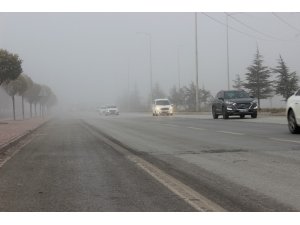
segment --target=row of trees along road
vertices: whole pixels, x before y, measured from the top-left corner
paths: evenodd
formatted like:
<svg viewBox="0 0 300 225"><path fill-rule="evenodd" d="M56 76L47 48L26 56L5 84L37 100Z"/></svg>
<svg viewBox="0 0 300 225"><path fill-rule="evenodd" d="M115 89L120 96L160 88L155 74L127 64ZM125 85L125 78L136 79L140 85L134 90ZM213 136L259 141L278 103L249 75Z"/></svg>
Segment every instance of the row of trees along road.
<svg viewBox="0 0 300 225"><path fill-rule="evenodd" d="M14 120L16 119L15 106L15 96L17 95L21 96L22 100L22 115L23 119L25 118L24 107L24 99L26 99L30 106L30 117L33 117L32 106L34 105L35 112L35 116L37 116L37 105L40 104L40 115L44 116L45 113L53 106L57 103L57 99L51 88L46 85L42 85L34 82L32 80L28 75L22 74L23 70L21 65L22 61L17 54L10 53L6 50L0 49L0 84L7 94L11 97L13 105L13 116Z"/></svg>
<svg viewBox="0 0 300 225"><path fill-rule="evenodd" d="M247 69L245 80L241 80L240 76L236 75L233 86L234 89L247 89L252 95L258 99L258 107L260 110L260 100L275 96L280 94L285 102L299 87L298 82L299 80L295 72L290 72L286 64L281 55L279 57L278 64L274 69L264 65L263 57L257 49L253 62ZM172 103L176 106L177 110L181 111L195 111L196 101L196 86L194 82L191 82L188 86L184 86L180 88L173 86L167 96L157 82L152 90L153 94L153 99L168 97ZM138 87L135 84L134 91L128 95L128 93L123 95L118 102L121 109L126 109L134 111L140 111L149 110L150 99L147 103L143 104L139 95ZM201 110L209 110L213 98L209 90L206 90L204 87L198 90L199 96L199 105L201 106ZM275 79L271 80L271 75L275 75Z"/></svg>
<svg viewBox="0 0 300 225"><path fill-rule="evenodd" d="M296 72L291 72L280 54L278 61L278 65L274 68L270 68L267 66L263 65L263 57L257 48L253 64L248 67L247 70L245 81L241 80L240 76L236 75L234 82L233 88L238 89L245 88L249 90L252 95L258 99L258 106L260 110L260 100L277 95L281 95L285 102L299 87L298 83L299 79L296 74ZM270 80L272 74L275 75L275 80Z"/></svg>
<svg viewBox="0 0 300 225"><path fill-rule="evenodd" d="M169 98L172 103L176 106L177 110L192 111L196 111L196 86L194 82L191 82L188 86L184 86L180 88L178 88L175 86L172 87L169 94ZM198 99L198 103L200 107L201 110L208 110L208 108L213 98L213 97L210 92L203 87L203 88L198 90L199 97Z"/></svg>
<svg viewBox="0 0 300 225"><path fill-rule="evenodd" d="M188 86L184 86L180 88L174 86L170 89L169 94L165 93L160 86L159 83L155 83L152 91L153 95L153 99L169 98L172 103L176 106L177 110L182 111L195 111L195 104L196 86L194 82L191 82ZM134 89L131 93L123 94L118 100L118 105L121 110L138 111L147 111L150 109L151 101L151 96L148 97L148 101L143 103L140 98L139 91L137 85L134 85ZM209 91L203 88L199 90L199 106L201 102L202 109L208 109L210 103L213 98Z"/></svg>

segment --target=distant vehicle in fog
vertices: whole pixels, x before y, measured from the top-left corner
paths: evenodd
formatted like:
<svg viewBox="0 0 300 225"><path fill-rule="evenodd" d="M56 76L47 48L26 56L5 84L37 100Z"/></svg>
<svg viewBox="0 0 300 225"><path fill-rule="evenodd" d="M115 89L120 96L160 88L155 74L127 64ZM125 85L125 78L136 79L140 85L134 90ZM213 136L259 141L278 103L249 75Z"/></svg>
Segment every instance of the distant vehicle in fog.
<svg viewBox="0 0 300 225"><path fill-rule="evenodd" d="M257 104L256 100L245 91L243 90L231 90L227 91L222 91L218 92L212 104L212 114L214 119L218 119L218 115L223 115L223 119L228 119L229 117L230 116L235 115L239 115L241 119L242 118L244 118L246 114L247 115L251 115L252 119L257 117Z"/></svg>
<svg viewBox="0 0 300 225"><path fill-rule="evenodd" d="M110 105L106 106L106 107L104 111L104 115L106 116L111 115L119 115L119 111L117 107L118 106L113 105Z"/></svg>
<svg viewBox="0 0 300 225"><path fill-rule="evenodd" d="M153 116L164 115L173 115L173 106L168 99L155 99L152 104L152 110Z"/></svg>
<svg viewBox="0 0 300 225"><path fill-rule="evenodd" d="M100 106L102 107L98 107L97 110L100 115L105 115L105 113L107 106Z"/></svg>
<svg viewBox="0 0 300 225"><path fill-rule="evenodd" d="M286 112L288 123L288 127L291 133L296 134L296 133L300 133L300 89L293 94L293 95L288 98L286 108Z"/></svg>

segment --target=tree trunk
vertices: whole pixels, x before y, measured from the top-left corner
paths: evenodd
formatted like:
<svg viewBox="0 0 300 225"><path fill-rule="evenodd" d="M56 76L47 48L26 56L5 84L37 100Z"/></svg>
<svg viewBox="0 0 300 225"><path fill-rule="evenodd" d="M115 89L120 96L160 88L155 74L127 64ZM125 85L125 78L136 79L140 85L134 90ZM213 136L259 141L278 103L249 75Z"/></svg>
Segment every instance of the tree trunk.
<svg viewBox="0 0 300 225"><path fill-rule="evenodd" d="M36 107L37 104L36 103L34 104L35 110L35 118L37 116L37 112Z"/></svg>
<svg viewBox="0 0 300 225"><path fill-rule="evenodd" d="M15 99L13 94L12 98L13 108L13 119L16 120L15 111Z"/></svg>
<svg viewBox="0 0 300 225"><path fill-rule="evenodd" d="M24 97L22 95L22 113L23 121L25 119L24 110Z"/></svg>
<svg viewBox="0 0 300 225"><path fill-rule="evenodd" d="M32 103L28 103L30 104L30 118L32 118Z"/></svg>

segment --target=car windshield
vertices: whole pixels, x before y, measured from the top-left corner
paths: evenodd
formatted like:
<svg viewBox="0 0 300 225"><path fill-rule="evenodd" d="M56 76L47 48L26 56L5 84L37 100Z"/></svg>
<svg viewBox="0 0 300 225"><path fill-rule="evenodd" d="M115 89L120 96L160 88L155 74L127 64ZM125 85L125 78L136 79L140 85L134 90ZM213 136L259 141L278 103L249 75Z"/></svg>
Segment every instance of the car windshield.
<svg viewBox="0 0 300 225"><path fill-rule="evenodd" d="M170 102L167 100L158 100L157 102L156 100L156 105L170 105Z"/></svg>
<svg viewBox="0 0 300 225"><path fill-rule="evenodd" d="M227 99L232 99L245 98L249 98L249 94L244 91L226 91L228 92L224 92L224 98Z"/></svg>
<svg viewBox="0 0 300 225"><path fill-rule="evenodd" d="M116 106L112 106L114 105L107 107L109 108L116 108Z"/></svg>

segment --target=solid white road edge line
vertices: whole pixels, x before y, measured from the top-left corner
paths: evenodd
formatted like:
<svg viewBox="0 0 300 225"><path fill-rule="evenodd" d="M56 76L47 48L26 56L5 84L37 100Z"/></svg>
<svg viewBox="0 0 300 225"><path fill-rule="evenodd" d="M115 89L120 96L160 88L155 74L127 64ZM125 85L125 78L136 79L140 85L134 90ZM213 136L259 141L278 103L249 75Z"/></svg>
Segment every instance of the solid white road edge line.
<svg viewBox="0 0 300 225"><path fill-rule="evenodd" d="M11 155L7 155L5 158L1 159L0 160L0 168L3 167L6 162L7 162L15 155L24 147L31 142L33 138L32 137L28 139L30 140L28 140L20 146L19 145L15 151L14 149ZM14 146L11 147L12 149L17 147Z"/></svg>

